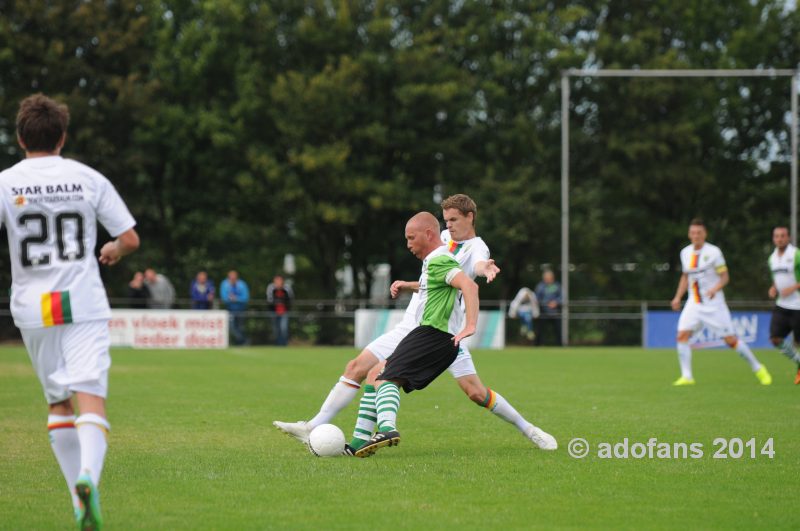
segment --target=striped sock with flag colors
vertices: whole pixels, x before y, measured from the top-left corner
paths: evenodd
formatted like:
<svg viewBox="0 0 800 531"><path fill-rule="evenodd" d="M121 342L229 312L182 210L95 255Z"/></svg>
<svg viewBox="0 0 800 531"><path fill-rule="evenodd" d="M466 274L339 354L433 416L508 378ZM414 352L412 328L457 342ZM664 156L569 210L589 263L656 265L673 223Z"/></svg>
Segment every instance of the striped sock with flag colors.
<svg viewBox="0 0 800 531"><path fill-rule="evenodd" d="M482 406L488 409L494 414L507 422L513 424L525 435L530 428L531 423L526 420L503 396L487 387L487 394Z"/></svg>
<svg viewBox="0 0 800 531"><path fill-rule="evenodd" d="M377 389L376 402L378 429L382 432L392 431L396 429L396 421L400 403L400 398L399 387L395 384L391 382L385 382Z"/></svg>
<svg viewBox="0 0 800 531"><path fill-rule="evenodd" d="M80 444L75 426L75 415L48 415L48 430L51 447L67 484L74 508L79 507L79 501L75 493L75 483L80 471L80 465L81 451Z"/></svg>
<svg viewBox="0 0 800 531"><path fill-rule="evenodd" d="M373 436L377 422L376 397L376 392L374 386L368 384L364 386L364 392L359 404L358 416L350 446L355 449L362 447Z"/></svg>
<svg viewBox="0 0 800 531"><path fill-rule="evenodd" d="M75 421L80 442L80 473L89 475L94 485L99 485L102 470L107 447L107 434L110 430L110 426L106 419L94 413L87 413L78 417Z"/></svg>
<svg viewBox="0 0 800 531"><path fill-rule="evenodd" d="M313 418L308 421L309 427L313 428L322 424L330 423L337 414L351 403L357 394L360 387L360 383L342 376L341 376L322 405L319 411Z"/></svg>

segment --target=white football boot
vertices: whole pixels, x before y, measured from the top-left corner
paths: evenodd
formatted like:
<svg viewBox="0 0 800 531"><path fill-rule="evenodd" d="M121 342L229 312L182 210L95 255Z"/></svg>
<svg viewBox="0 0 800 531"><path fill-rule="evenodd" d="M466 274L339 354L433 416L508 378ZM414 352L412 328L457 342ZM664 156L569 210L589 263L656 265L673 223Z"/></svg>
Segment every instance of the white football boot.
<svg viewBox="0 0 800 531"><path fill-rule="evenodd" d="M273 424L276 428L288 435L293 437L302 443L308 445L309 443L309 436L312 429L305 420L291 423L289 422L274 421Z"/></svg>
<svg viewBox="0 0 800 531"><path fill-rule="evenodd" d="M547 433L535 426L531 425L526 435L537 447L543 450L556 450L558 445L556 439L551 435Z"/></svg>

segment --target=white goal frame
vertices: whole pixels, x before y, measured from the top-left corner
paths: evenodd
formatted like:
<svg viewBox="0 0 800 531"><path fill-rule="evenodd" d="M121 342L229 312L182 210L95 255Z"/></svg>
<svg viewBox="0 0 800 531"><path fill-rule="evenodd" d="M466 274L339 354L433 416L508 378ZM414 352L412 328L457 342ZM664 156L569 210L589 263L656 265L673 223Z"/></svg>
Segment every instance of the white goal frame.
<svg viewBox="0 0 800 531"><path fill-rule="evenodd" d="M790 231L793 244L797 243L798 157L798 76L800 70L782 69L689 69L685 70L625 69L569 69L561 72L562 107L561 112L561 230L562 250L561 254L562 312L562 343L567 346L569 338L569 186L570 165L569 118L570 94L570 77L656 78L712 78L729 77L733 78L762 77L772 78L787 77L791 78L790 89L791 115L791 150Z"/></svg>

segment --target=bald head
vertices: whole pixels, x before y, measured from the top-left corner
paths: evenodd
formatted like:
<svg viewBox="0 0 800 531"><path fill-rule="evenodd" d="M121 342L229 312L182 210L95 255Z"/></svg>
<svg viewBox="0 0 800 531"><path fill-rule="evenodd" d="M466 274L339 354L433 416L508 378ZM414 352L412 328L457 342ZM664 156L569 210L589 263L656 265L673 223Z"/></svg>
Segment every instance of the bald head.
<svg viewBox="0 0 800 531"><path fill-rule="evenodd" d="M428 212L419 212L410 218L407 224L407 228L412 227L418 230L431 230L438 233L439 231L439 223L435 216Z"/></svg>
<svg viewBox="0 0 800 531"><path fill-rule="evenodd" d="M419 212L410 218L406 225L405 232L407 247L417 258L423 259L431 252L442 245L439 229L439 223L435 216L428 212Z"/></svg>

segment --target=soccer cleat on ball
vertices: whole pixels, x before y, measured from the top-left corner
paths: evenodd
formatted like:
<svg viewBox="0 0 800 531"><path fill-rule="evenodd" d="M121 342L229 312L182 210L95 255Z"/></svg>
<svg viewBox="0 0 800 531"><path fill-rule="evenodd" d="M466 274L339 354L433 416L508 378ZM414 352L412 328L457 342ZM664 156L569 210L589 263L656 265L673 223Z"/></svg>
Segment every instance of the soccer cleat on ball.
<svg viewBox="0 0 800 531"><path fill-rule="evenodd" d="M555 438L551 435L547 433L535 426L531 425L531 427L527 430L526 435L537 447L543 450L556 450L558 446Z"/></svg>
<svg viewBox="0 0 800 531"><path fill-rule="evenodd" d="M293 437L303 444L308 444L309 440L309 435L312 429L307 423L306 421L300 421L292 423L288 422L274 421L273 425L282 432Z"/></svg>
<svg viewBox="0 0 800 531"><path fill-rule="evenodd" d="M363 446L355 451L355 457L364 458L371 456L380 448L388 446L397 446L400 442L400 433L395 430L377 433Z"/></svg>
<svg viewBox="0 0 800 531"><path fill-rule="evenodd" d="M756 377L762 385L771 385L772 381L772 378L766 367L763 364L760 369L754 373Z"/></svg>
<svg viewBox="0 0 800 531"><path fill-rule="evenodd" d="M342 455L350 457L355 457L355 454L356 450L349 444L345 444L344 451L343 449Z"/></svg>
<svg viewBox="0 0 800 531"><path fill-rule="evenodd" d="M344 434L338 427L332 424L322 424L313 429L309 435L308 446L311 453L319 457L333 457L343 455L346 446L346 442Z"/></svg>
<svg viewBox="0 0 800 531"><path fill-rule="evenodd" d="M76 481L75 488L78 497L82 507L82 511L80 511L78 524L81 531L97 531L102 529L103 523L100 509L99 496L97 488L93 483L88 474L82 473Z"/></svg>
<svg viewBox="0 0 800 531"><path fill-rule="evenodd" d="M689 379L682 376L675 381L674 381L672 385L675 386L686 386L695 385L695 380L693 379Z"/></svg>

